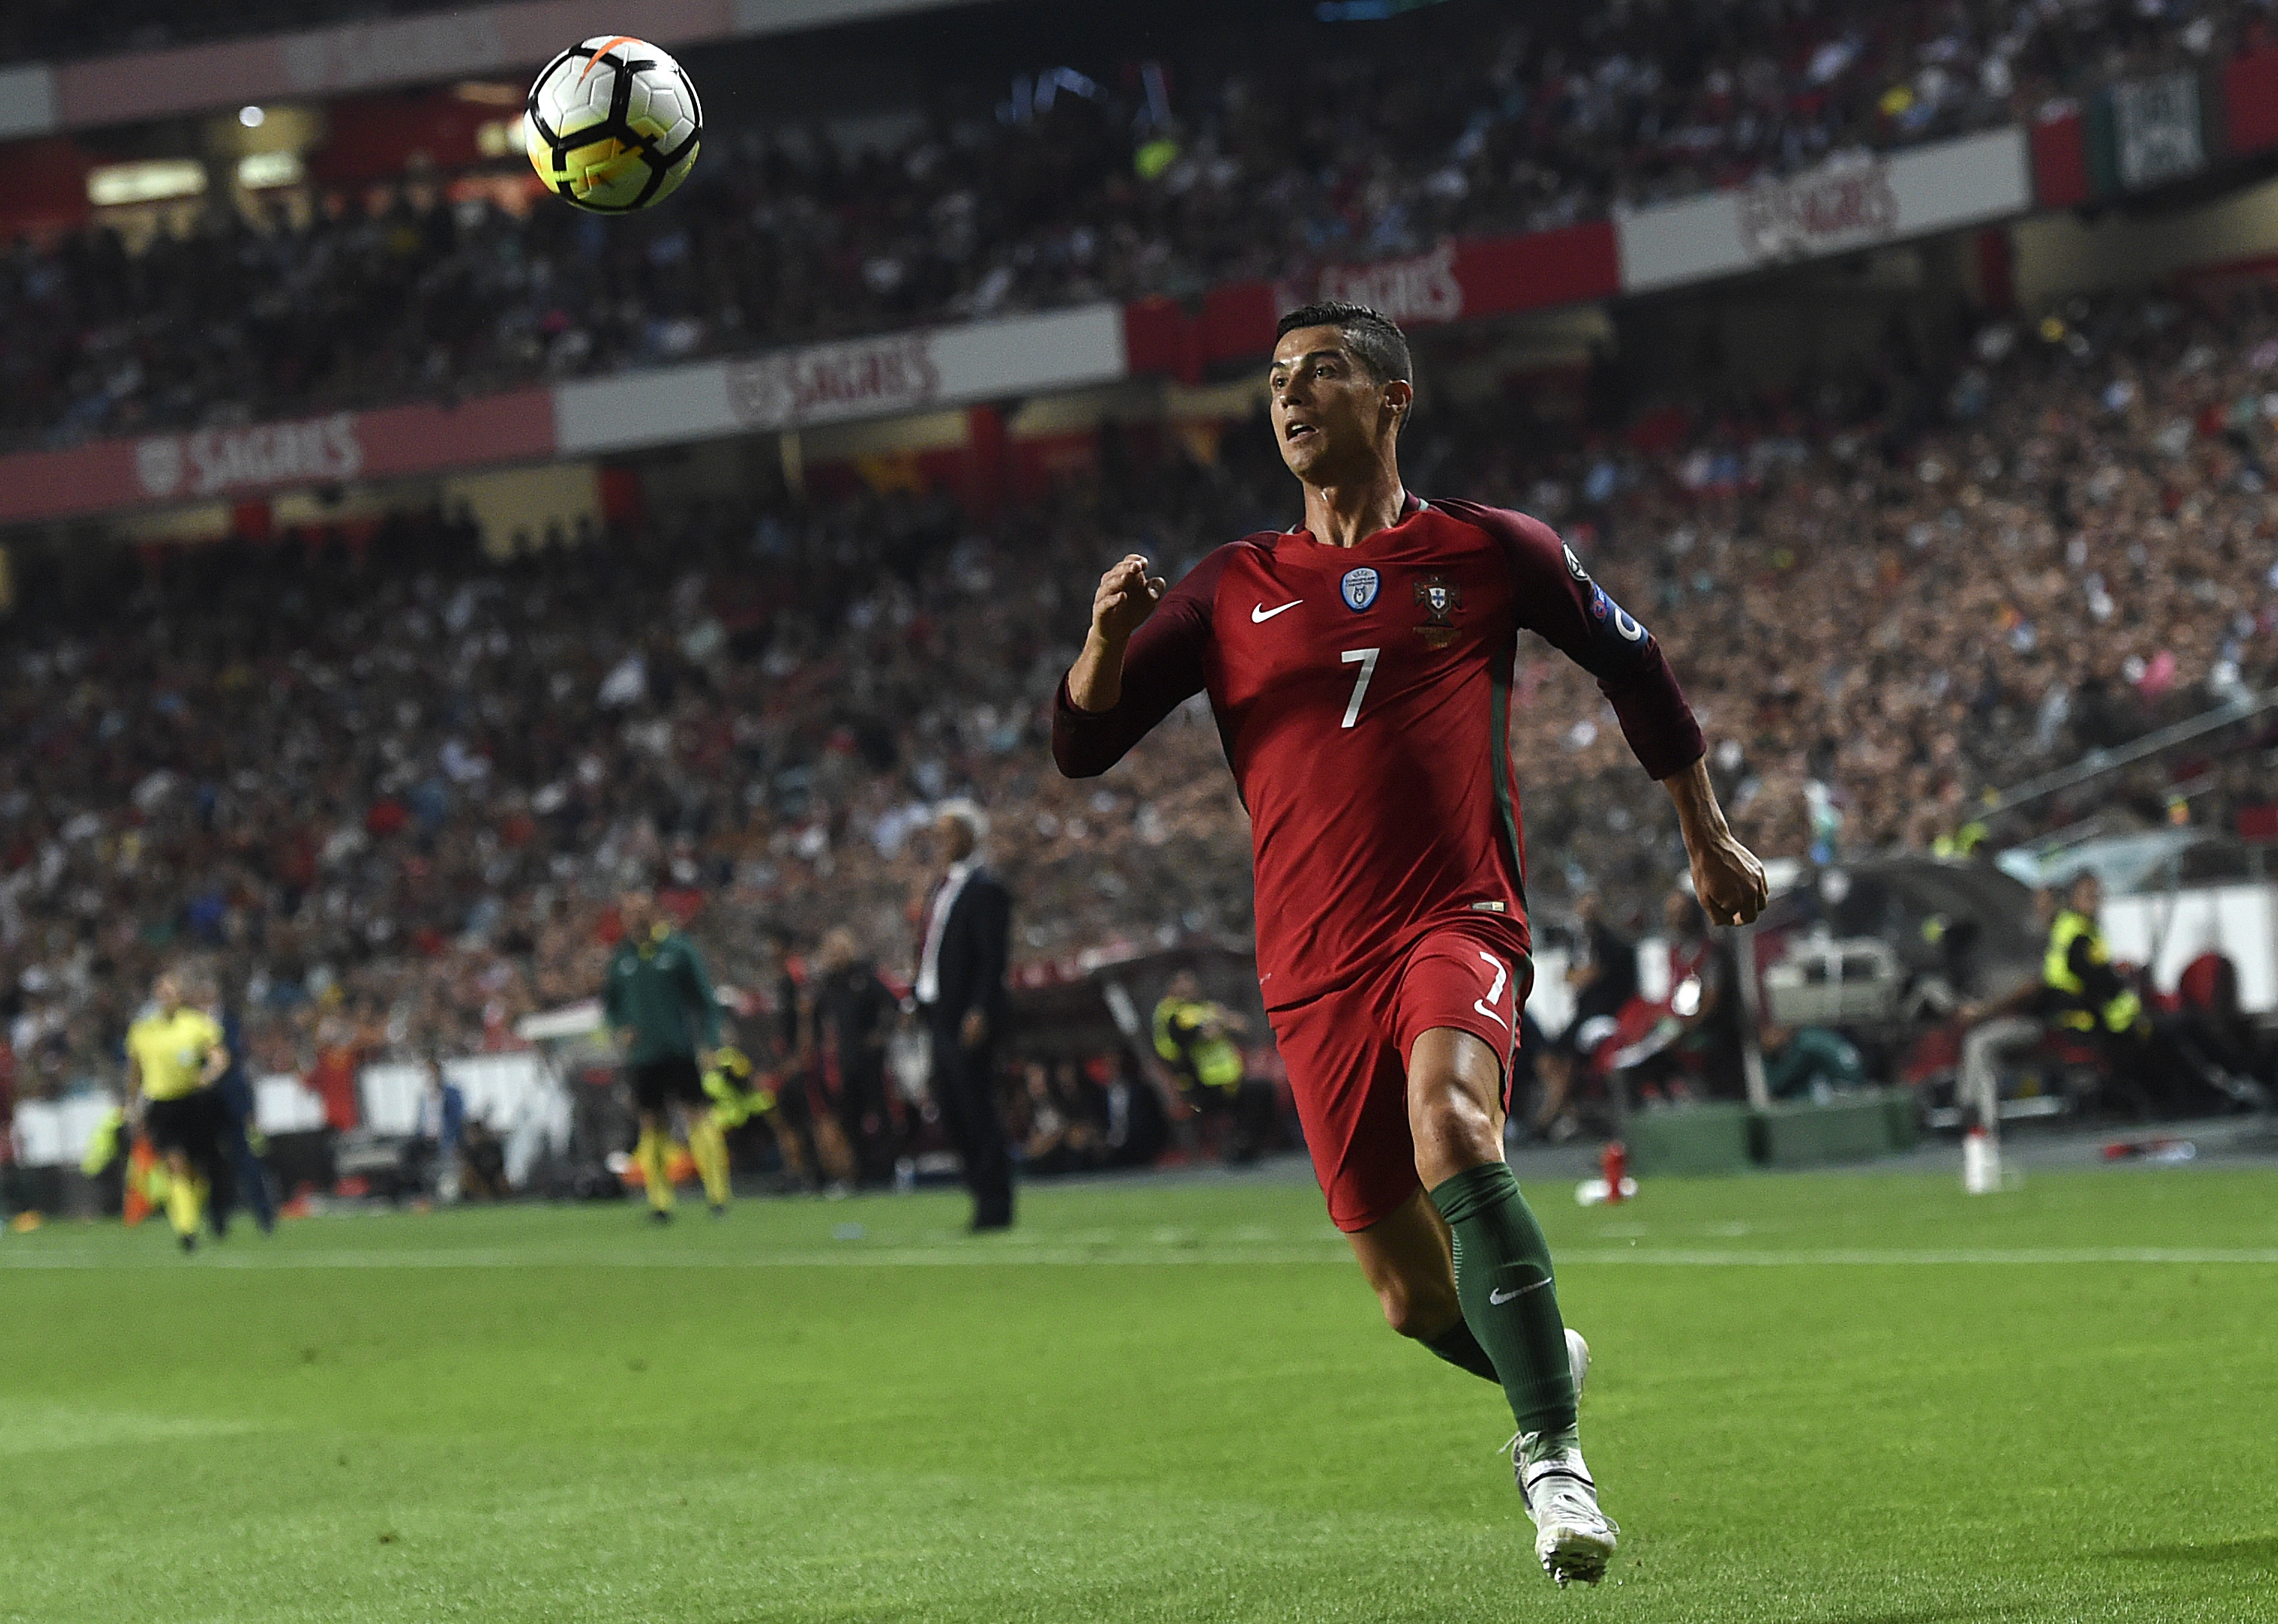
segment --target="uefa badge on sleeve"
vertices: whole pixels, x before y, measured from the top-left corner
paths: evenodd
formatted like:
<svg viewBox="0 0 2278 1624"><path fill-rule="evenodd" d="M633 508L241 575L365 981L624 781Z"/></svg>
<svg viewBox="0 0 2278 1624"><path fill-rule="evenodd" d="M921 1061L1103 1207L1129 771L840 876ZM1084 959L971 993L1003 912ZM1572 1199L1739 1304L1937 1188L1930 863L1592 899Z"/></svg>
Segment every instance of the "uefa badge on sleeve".
<svg viewBox="0 0 2278 1624"><path fill-rule="evenodd" d="M1341 596L1349 609L1356 613L1365 612L1376 601L1380 585L1379 570L1369 567L1359 567L1347 572L1341 581Z"/></svg>

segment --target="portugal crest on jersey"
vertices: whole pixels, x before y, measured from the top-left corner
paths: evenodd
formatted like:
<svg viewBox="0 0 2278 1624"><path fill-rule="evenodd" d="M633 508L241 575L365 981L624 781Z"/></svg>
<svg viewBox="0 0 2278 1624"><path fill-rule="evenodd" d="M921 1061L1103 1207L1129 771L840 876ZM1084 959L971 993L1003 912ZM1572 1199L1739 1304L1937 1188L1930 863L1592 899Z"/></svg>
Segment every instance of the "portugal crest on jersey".
<svg viewBox="0 0 2278 1624"><path fill-rule="evenodd" d="M1341 596L1349 607L1357 614L1366 611L1376 600L1380 588L1380 571L1369 567L1360 567L1347 572L1341 581Z"/></svg>
<svg viewBox="0 0 2278 1624"><path fill-rule="evenodd" d="M1434 650L1442 649L1453 643L1458 634L1451 616L1462 605L1462 589L1445 576L1434 573L1418 579L1413 586L1414 601L1424 612L1426 619L1416 629L1427 645Z"/></svg>

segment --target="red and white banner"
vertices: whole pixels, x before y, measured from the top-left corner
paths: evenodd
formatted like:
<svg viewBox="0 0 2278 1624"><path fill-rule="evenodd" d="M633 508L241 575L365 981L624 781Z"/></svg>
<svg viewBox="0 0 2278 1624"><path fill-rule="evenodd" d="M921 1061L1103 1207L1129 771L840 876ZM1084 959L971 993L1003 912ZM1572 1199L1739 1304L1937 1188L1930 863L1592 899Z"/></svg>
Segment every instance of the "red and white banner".
<svg viewBox="0 0 2278 1624"><path fill-rule="evenodd" d="M1356 265L1332 265L1304 278L1225 284L1209 291L1191 320L1164 301L1145 301L1130 307L1134 370L1196 377L1206 363L1247 360L1268 354L1280 315L1310 302L1338 300L1371 306L1406 327L1584 303L1619 293L1619 258L1612 225L1599 222L1512 237L1456 239L1422 254Z"/></svg>
<svg viewBox="0 0 2278 1624"><path fill-rule="evenodd" d="M1609 297L1620 291L1618 250L1610 222L1601 222L1512 237L1456 239L1423 255L1354 266L1328 266L1306 285L1281 285L1278 301L1284 310L1314 301L1342 301L1370 306L1405 326L1544 309Z"/></svg>
<svg viewBox="0 0 2278 1624"><path fill-rule="evenodd" d="M1623 292L1641 292L1698 282L1770 265L1823 256L1999 220L2024 212L2033 205L2027 141L2022 131L2009 128L1892 155L1845 160L1783 180L1768 180L1704 198L1624 213L1617 217Z"/></svg>
<svg viewBox="0 0 2278 1624"><path fill-rule="evenodd" d="M561 385L555 392L555 419L561 454L576 455L891 416L1108 382L1127 376L1122 312L1113 305L1095 305L1073 310L806 347L738 361L692 363Z"/></svg>
<svg viewBox="0 0 2278 1624"><path fill-rule="evenodd" d="M1277 301L1285 311L1312 301L1344 301L1370 307L1403 326L1454 321L1466 314L1465 290L1456 271L1457 244L1451 240L1423 255L1353 266L1330 266L1319 272L1310 289L1288 283L1279 285Z"/></svg>
<svg viewBox="0 0 2278 1624"><path fill-rule="evenodd" d="M555 452L551 391L527 389L473 399L456 406L417 405L285 422L93 442L69 449L0 456L0 524L142 507L240 499L283 490L544 459Z"/></svg>
<svg viewBox="0 0 2278 1624"><path fill-rule="evenodd" d="M112 511L243 499L291 489L556 459L958 407L1111 382L1128 375L1122 310L1108 304L1063 312L913 332L484 396L453 405L423 404L229 428L98 441L64 450L0 456L0 525Z"/></svg>

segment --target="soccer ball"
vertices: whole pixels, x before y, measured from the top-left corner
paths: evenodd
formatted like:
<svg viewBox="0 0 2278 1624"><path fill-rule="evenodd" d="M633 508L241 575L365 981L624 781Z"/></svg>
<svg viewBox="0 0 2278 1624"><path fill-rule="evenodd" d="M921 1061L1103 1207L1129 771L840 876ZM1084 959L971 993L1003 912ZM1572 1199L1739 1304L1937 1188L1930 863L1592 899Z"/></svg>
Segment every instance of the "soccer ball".
<svg viewBox="0 0 2278 1624"><path fill-rule="evenodd" d="M526 100L525 143L531 164L548 187L573 206L596 212L622 213L652 205L673 193L696 163L701 131L701 107L688 76L670 56L652 45L630 36L595 36L560 54L539 73Z"/></svg>

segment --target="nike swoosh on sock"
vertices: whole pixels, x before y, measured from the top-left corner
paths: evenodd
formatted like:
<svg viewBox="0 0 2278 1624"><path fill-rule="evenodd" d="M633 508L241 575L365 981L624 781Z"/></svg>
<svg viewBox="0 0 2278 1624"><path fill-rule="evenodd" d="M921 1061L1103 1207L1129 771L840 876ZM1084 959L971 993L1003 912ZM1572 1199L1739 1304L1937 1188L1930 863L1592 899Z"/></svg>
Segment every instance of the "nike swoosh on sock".
<svg viewBox="0 0 2278 1624"><path fill-rule="evenodd" d="M1495 1289L1490 1291L1489 1301L1492 1306L1502 1306L1529 1292L1540 1289L1552 1283L1548 1277L1509 1291Z"/></svg>

